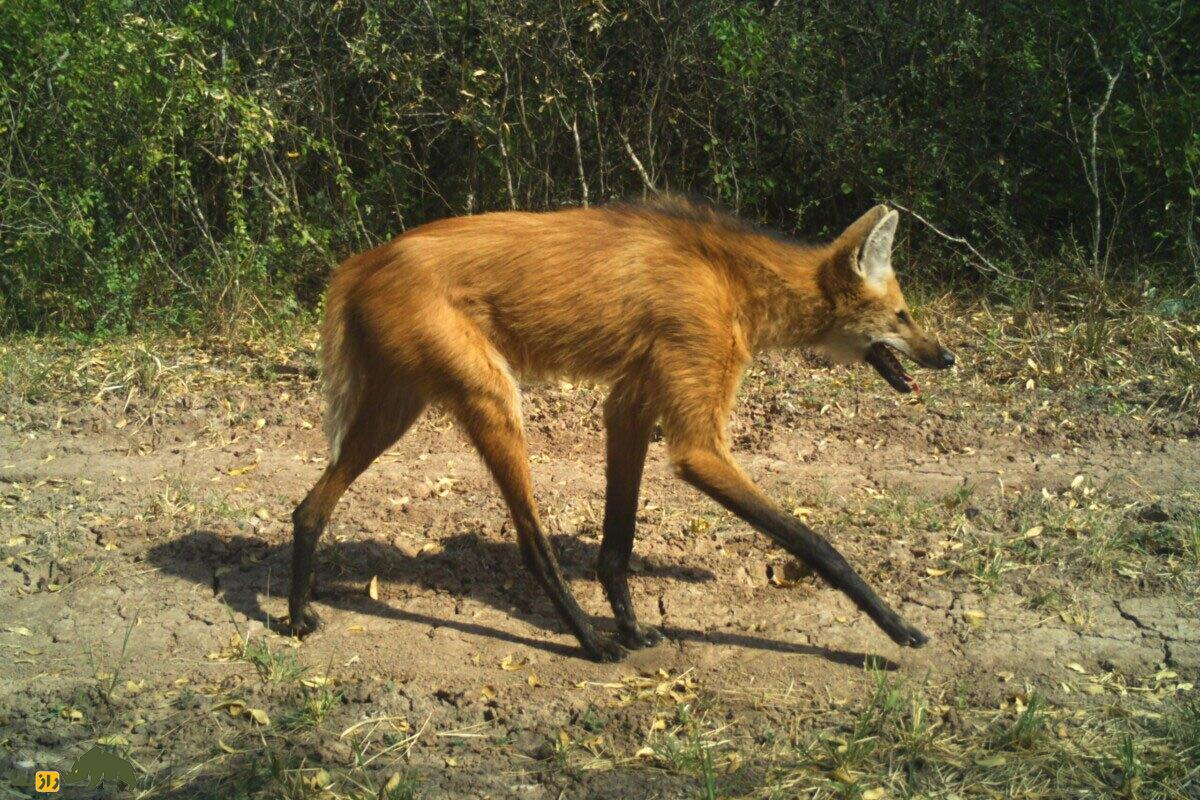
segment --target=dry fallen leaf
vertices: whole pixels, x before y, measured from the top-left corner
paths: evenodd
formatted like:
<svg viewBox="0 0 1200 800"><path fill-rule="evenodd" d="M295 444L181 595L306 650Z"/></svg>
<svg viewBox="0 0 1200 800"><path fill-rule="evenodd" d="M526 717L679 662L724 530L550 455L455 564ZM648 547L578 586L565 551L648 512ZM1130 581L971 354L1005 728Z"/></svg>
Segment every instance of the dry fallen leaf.
<svg viewBox="0 0 1200 800"><path fill-rule="evenodd" d="M979 627L986 618L986 614L984 612L975 610L968 610L963 612L963 619L969 624L974 627Z"/></svg>
<svg viewBox="0 0 1200 800"><path fill-rule="evenodd" d="M319 770L314 774L304 780L310 789L323 790L329 787L333 782L332 778L328 772L323 768Z"/></svg>
<svg viewBox="0 0 1200 800"><path fill-rule="evenodd" d="M378 576L373 576L368 584L366 589L368 597L373 600L379 600L378 581Z"/></svg>
<svg viewBox="0 0 1200 800"><path fill-rule="evenodd" d="M788 560L779 565L773 565L770 569L770 582L779 587L791 587L813 571L805 565L795 560Z"/></svg>
<svg viewBox="0 0 1200 800"><path fill-rule="evenodd" d="M514 657L511 653L501 661L500 666L504 671L516 671L526 666L528 662L526 658L522 657Z"/></svg>
<svg viewBox="0 0 1200 800"><path fill-rule="evenodd" d="M254 709L249 709L245 712L253 721L259 725L266 726L270 724L270 718L265 710L256 708Z"/></svg>
<svg viewBox="0 0 1200 800"><path fill-rule="evenodd" d="M245 709L245 702L238 700L227 700L214 704L209 710L211 714L226 709L230 716L235 717L240 716Z"/></svg>
<svg viewBox="0 0 1200 800"><path fill-rule="evenodd" d="M950 571L947 569L942 569L930 567L925 568L925 573L931 577L940 577L945 575Z"/></svg>
<svg viewBox="0 0 1200 800"><path fill-rule="evenodd" d="M1038 525L1030 528L1023 534L1023 538L1028 539L1034 538L1041 535L1043 531L1043 526Z"/></svg>
<svg viewBox="0 0 1200 800"><path fill-rule="evenodd" d="M238 476L246 474L258 468L260 462L253 462L253 463L246 465L229 469L228 474L232 476Z"/></svg>

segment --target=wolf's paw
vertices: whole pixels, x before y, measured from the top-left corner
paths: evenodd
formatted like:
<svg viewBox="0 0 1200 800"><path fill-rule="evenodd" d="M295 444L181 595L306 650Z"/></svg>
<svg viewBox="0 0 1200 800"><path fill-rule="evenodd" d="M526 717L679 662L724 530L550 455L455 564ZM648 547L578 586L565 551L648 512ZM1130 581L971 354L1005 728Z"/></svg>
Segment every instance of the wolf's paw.
<svg viewBox="0 0 1200 800"><path fill-rule="evenodd" d="M929 642L929 638L915 627L902 623L894 629L887 631L890 637L899 645L916 649L922 647Z"/></svg>
<svg viewBox="0 0 1200 800"><path fill-rule="evenodd" d="M583 646L589 657L595 661L605 663L613 663L622 661L629 652L619 642L605 635L597 634L592 643Z"/></svg>
<svg viewBox="0 0 1200 800"><path fill-rule="evenodd" d="M634 629L621 629L617 636L621 644L630 649L638 649L652 647L660 643L663 639L662 632L652 627L638 624Z"/></svg>

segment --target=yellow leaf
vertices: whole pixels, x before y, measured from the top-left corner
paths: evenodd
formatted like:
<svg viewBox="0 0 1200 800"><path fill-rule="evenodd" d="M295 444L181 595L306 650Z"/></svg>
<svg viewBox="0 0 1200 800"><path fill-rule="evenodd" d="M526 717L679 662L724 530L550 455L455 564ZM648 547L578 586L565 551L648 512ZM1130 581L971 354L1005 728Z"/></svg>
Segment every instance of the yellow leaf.
<svg viewBox="0 0 1200 800"><path fill-rule="evenodd" d="M497 696L497 692L494 686L490 685L484 685L480 691L481 696L486 700L494 700Z"/></svg>
<svg viewBox="0 0 1200 800"><path fill-rule="evenodd" d="M925 568L925 573L931 577L940 577L947 574L950 570L930 567Z"/></svg>
<svg viewBox="0 0 1200 800"><path fill-rule="evenodd" d="M789 560L771 569L771 582L775 585L781 587L788 587L795 584L812 571L804 565L794 560Z"/></svg>
<svg viewBox="0 0 1200 800"><path fill-rule="evenodd" d="M215 704L210 708L210 712L214 713L221 710L227 710L230 716L235 717L240 716L245 709L245 705L243 701L237 700L228 700Z"/></svg>
<svg viewBox="0 0 1200 800"><path fill-rule="evenodd" d="M862 800L881 800L886 797L886 791L881 788L873 788L864 791L861 795Z"/></svg>
<svg viewBox="0 0 1200 800"><path fill-rule="evenodd" d="M634 755L635 758L653 758L656 754L652 748L648 746L644 746L637 751Z"/></svg>
<svg viewBox="0 0 1200 800"><path fill-rule="evenodd" d="M113 747L125 747L130 744L128 739L119 734L111 734L96 739L97 744Z"/></svg>
<svg viewBox="0 0 1200 800"><path fill-rule="evenodd" d="M378 581L378 576L373 576L367 586L367 594L370 599L375 600L379 600Z"/></svg>
<svg viewBox="0 0 1200 800"><path fill-rule="evenodd" d="M543 685L542 681L537 674L531 672L527 678L527 684L531 687L538 687Z"/></svg>
<svg viewBox="0 0 1200 800"><path fill-rule="evenodd" d="M1082 674L1086 674L1086 669L1080 664L1076 662L1069 662L1064 666L1069 669L1078 673Z"/></svg>
<svg viewBox="0 0 1200 800"><path fill-rule="evenodd" d="M832 774L833 778L845 784L853 784L857 781L853 773L844 766L839 766Z"/></svg>
<svg viewBox="0 0 1200 800"><path fill-rule="evenodd" d="M528 661L523 657L514 657L511 653L500 662L500 667L506 671L515 671L520 669L527 665Z"/></svg>
<svg viewBox="0 0 1200 800"><path fill-rule="evenodd" d="M324 768L318 770L314 775L305 779L305 783L311 788L320 790L329 787L333 782L331 776Z"/></svg>
<svg viewBox="0 0 1200 800"><path fill-rule="evenodd" d="M228 474L232 476L238 476L246 474L253 471L258 468L260 462L255 462L250 464L229 469Z"/></svg>
<svg viewBox="0 0 1200 800"><path fill-rule="evenodd" d="M32 636L32 632L28 627L22 626L11 626L5 628L5 631L22 636Z"/></svg>
<svg viewBox="0 0 1200 800"><path fill-rule="evenodd" d="M266 726L270 724L270 718L265 710L256 708L247 710L247 715L251 717L256 724Z"/></svg>
<svg viewBox="0 0 1200 800"><path fill-rule="evenodd" d="M1043 526L1038 525L1030 528L1024 533L1023 538L1028 539L1034 538L1041 535L1043 531Z"/></svg>
<svg viewBox="0 0 1200 800"><path fill-rule="evenodd" d="M968 610L963 612L963 618L968 624L974 627L979 627L987 616L984 612L975 610Z"/></svg>
<svg viewBox="0 0 1200 800"><path fill-rule="evenodd" d="M226 753L231 754L235 754L243 752L243 751L236 749L226 743L221 739L218 739L218 745L221 750Z"/></svg>

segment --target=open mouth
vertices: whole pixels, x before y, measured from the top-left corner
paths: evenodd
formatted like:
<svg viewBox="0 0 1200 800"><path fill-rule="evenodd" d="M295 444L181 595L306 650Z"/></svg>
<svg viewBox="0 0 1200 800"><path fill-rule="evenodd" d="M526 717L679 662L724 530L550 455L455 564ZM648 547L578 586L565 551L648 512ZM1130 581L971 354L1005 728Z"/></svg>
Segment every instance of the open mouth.
<svg viewBox="0 0 1200 800"><path fill-rule="evenodd" d="M875 342L869 348L863 359L869 364L899 393L919 392L920 388L916 382L903 368L890 346L880 342Z"/></svg>

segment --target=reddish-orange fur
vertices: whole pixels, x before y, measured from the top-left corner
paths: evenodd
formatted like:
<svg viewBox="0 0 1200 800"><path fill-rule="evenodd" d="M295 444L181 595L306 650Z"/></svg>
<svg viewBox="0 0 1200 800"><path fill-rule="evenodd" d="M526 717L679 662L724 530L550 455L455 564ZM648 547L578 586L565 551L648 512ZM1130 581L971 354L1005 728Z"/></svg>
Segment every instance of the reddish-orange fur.
<svg viewBox="0 0 1200 800"><path fill-rule="evenodd" d="M801 557L838 562L821 573L843 588L899 642L919 645L924 639L883 604L821 538L785 518L751 483L730 456L725 424L743 368L753 353L767 347L804 346L827 350L836 357L861 358L864 342L884 326L919 360L938 345L915 326L901 331L894 317L905 304L894 279L873 291L851 269L866 236L887 211L875 208L829 245L805 246L768 234L701 206L671 199L660 203L541 213L508 212L440 220L349 259L337 269L329 286L322 355L332 457L329 468L295 513L297 539L291 609L292 626L302 633L312 626L306 607L313 546L338 499L355 477L406 430L430 401L440 403L455 417L489 466L512 512L523 556L590 656L618 658L621 648L595 632L565 587L541 527L530 481L515 374L527 377L555 375L606 382L614 387L604 412L609 439L605 534L599 569L626 646L648 645L657 637L634 620L625 579L642 465L653 425L660 420L673 462L681 475Z"/></svg>

